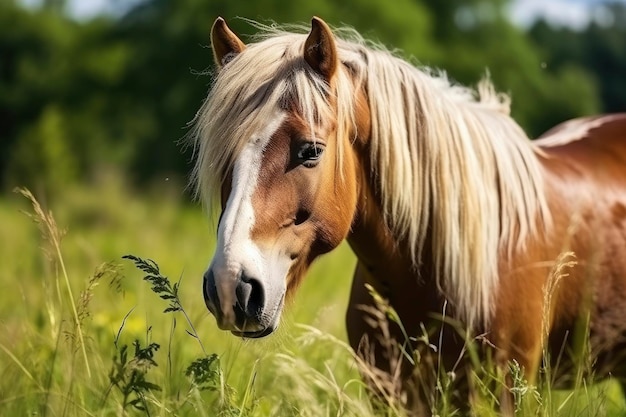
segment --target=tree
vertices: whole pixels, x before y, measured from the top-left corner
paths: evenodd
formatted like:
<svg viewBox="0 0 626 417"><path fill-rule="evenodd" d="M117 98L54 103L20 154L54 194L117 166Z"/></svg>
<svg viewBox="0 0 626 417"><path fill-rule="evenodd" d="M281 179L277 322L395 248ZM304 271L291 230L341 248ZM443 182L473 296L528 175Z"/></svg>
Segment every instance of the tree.
<svg viewBox="0 0 626 417"><path fill-rule="evenodd" d="M337 27L346 22L368 38L398 50L400 55L424 65L446 69L452 79L465 84L475 84L489 70L498 89L513 95L513 115L533 137L564 119L599 111L601 96L605 110L623 108L626 95L623 76L625 63L624 6L612 6L613 25L597 23L582 33L555 30L540 22L527 34L509 22L504 11L508 0L397 0L393 4L379 0L354 0L349 3L330 0L259 0L252 2L189 0L145 0L121 16L104 17L78 23L63 14L63 1L48 2L50 6L27 11L15 0L0 2L0 181L8 188L40 182L47 186L62 185L68 181L87 179L103 167L119 168L137 182L174 173L186 177L192 155L178 143L187 133L186 128L210 88L212 63L209 34L212 21L221 14L246 41L256 30L238 15L268 23L268 18L280 23L302 22L306 32L311 16L318 15Z"/></svg>
<svg viewBox="0 0 626 417"><path fill-rule="evenodd" d="M579 71L594 79L599 91L599 102L598 110L605 112L626 111L626 48L626 4L619 2L609 2L604 4L597 5L593 14L595 18L588 27L581 31L576 31L565 28L557 28L549 26L545 21L537 21L529 31L529 35L548 63L547 71L555 75L574 67ZM576 101L588 100L586 96L581 97L575 94L575 90L562 92L569 97L576 97Z"/></svg>

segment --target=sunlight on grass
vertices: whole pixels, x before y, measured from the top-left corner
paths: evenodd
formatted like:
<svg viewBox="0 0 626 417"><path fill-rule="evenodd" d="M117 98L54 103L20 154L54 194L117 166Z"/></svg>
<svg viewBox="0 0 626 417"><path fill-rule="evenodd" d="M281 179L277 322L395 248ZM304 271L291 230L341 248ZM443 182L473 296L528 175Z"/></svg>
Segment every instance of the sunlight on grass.
<svg viewBox="0 0 626 417"><path fill-rule="evenodd" d="M2 415L47 414L90 415L117 415L128 411L148 409L194 415L203 408L206 415L213 415L212 408L234 412L226 415L248 415L258 408L260 415L285 415L277 406L285 401L270 401L275 374L268 369L279 353L293 355L305 364L307 356L319 360L320 373L332 369L352 378L357 376L346 353L329 364L327 354L320 355L315 349L301 350L290 336L296 321L314 322L322 328L343 336L343 317L354 259L345 247L316 265L303 292L316 302L305 307L297 297L277 337L258 343L243 341L218 330L198 293L202 275L214 249L206 217L197 206L183 204L174 191L163 193L169 198L137 198L114 179L94 189L70 189L50 202L48 207L34 212L28 201L16 195L6 196L0 208L0 222L9 226L1 230L2 252L9 255L2 269L3 281L12 283L19 297L6 297L0 305L2 331L7 337L1 347L4 383L0 383L0 409ZM129 262L121 258L128 253L154 258L164 270L173 271L186 318L177 311L162 315L166 308ZM217 374L216 386L209 387L197 382L211 372L211 365ZM36 225L23 213L31 213L36 223L49 222L51 229L39 235ZM217 357L217 361L198 368L199 359ZM192 323L197 329L197 339L192 336ZM180 397L181 390L187 390L184 399L172 400ZM81 341L78 331L79 326L86 339ZM321 410L309 407L313 416ZM196 362L196 373L188 370ZM198 369L205 369L205 375L198 375Z"/></svg>
<svg viewBox="0 0 626 417"><path fill-rule="evenodd" d="M346 341L344 318L355 259L346 243L314 264L275 336L257 341L245 341L218 330L206 308L200 291L201 277L211 257L214 245L206 216L196 205L183 203L181 188L168 183L145 196L137 196L113 176L94 188L70 188L40 206L26 193L0 196L0 252L5 256L0 274L7 288L0 301L0 376L0 415L22 415L113 416L122 415L279 416L345 416L398 415L399 409L373 409L358 371L360 365ZM586 381L576 392L547 392L528 386L521 376L515 387L535 405L518 415L583 416L617 416L626 407L618 385L604 382L591 388ZM477 415L494 415L487 409Z"/></svg>

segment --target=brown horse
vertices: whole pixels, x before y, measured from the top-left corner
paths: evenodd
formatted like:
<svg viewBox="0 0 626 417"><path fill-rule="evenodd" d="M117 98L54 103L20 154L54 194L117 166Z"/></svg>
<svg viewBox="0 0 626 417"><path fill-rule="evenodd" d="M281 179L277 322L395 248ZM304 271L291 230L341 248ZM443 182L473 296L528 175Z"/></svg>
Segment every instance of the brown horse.
<svg viewBox="0 0 626 417"><path fill-rule="evenodd" d="M625 378L626 315L626 113L574 120L555 128L541 139L531 142L509 115L508 97L496 93L488 80L479 84L477 91L451 84L442 73L417 68L381 48L369 45L353 31L332 32L322 20L313 18L310 33L289 33L258 25L262 33L246 46L219 17L212 28L212 45L218 71L208 97L195 119L194 130L198 157L195 172L199 194L208 203L220 197L222 206L215 257L204 276L203 290L206 302L220 328L246 338L267 336L277 328L286 297L293 293L313 260L347 239L358 258L347 317L350 344L379 370L365 375L379 394L391 394L373 376L386 375L396 383L393 393L418 415L432 410L436 376L427 364L457 372L460 382L467 367L462 356L469 340L477 335L502 369L515 359L531 382L550 348L565 371L575 349L574 331L585 324L597 373L611 371L614 377ZM402 322L377 326L373 311L378 307L383 298ZM437 338L435 346L423 342L424 336ZM388 346L398 346L396 359Z"/></svg>

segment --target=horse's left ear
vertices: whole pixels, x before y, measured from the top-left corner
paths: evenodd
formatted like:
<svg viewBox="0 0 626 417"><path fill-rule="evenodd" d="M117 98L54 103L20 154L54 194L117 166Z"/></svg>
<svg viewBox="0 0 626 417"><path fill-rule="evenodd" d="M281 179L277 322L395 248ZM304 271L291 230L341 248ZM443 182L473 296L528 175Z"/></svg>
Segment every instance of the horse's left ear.
<svg viewBox="0 0 626 417"><path fill-rule="evenodd" d="M328 81L332 78L336 71L338 63L337 52L334 36L329 27L323 20L317 17L313 17L311 24L312 28L305 42L304 49L304 58L311 67Z"/></svg>
<svg viewBox="0 0 626 417"><path fill-rule="evenodd" d="M211 31L211 41L215 62L220 69L246 48L246 46L228 26L222 17L218 17L213 24Z"/></svg>

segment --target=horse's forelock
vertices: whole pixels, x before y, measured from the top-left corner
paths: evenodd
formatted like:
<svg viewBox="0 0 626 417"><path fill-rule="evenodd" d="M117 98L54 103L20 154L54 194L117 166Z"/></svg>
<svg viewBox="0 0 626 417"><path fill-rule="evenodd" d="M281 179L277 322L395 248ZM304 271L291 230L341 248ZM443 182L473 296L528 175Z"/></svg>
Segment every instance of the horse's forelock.
<svg viewBox="0 0 626 417"><path fill-rule="evenodd" d="M250 45L240 54L225 66L216 76L207 98L194 119L191 134L197 153L197 159L193 174L197 195L210 205L212 199L218 195L224 175L237 157L246 142L254 139L255 132L268 122L267 117L279 110L295 104L304 118L313 121L325 104L319 82L307 79L304 61L299 55L306 36L299 34L282 34L276 37L269 37Z"/></svg>

